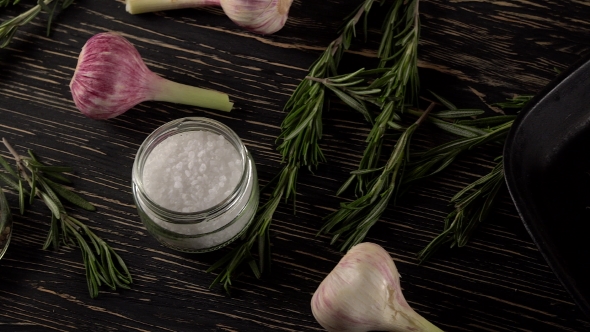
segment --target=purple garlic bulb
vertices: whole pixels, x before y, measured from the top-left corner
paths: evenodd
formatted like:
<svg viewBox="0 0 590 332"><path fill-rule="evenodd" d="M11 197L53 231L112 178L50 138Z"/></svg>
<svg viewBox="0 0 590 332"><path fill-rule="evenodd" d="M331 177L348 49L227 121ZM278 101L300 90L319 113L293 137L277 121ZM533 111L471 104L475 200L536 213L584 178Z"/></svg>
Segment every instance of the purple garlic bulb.
<svg viewBox="0 0 590 332"><path fill-rule="evenodd" d="M109 32L98 34L90 38L82 48L74 74L70 84L72 95L77 108L88 117L95 119L106 119L118 116L141 102L150 100L171 102L214 109L224 111L230 111L234 105L229 100L228 95L220 92L198 88L170 81L157 75L147 68L138 51L129 41L119 34Z"/></svg>

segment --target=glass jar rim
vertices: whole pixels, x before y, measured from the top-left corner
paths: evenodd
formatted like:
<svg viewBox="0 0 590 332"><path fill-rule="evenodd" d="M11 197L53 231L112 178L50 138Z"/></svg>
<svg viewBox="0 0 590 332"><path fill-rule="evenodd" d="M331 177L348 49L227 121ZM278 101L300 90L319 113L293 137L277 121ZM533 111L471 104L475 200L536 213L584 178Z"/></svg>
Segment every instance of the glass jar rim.
<svg viewBox="0 0 590 332"><path fill-rule="evenodd" d="M219 121L203 117L185 117L179 119L173 120L162 125L149 134L140 146L134 160L132 171L132 180L143 202L152 210L162 216L167 217L166 222L182 224L191 224L198 223L215 218L231 207L237 200L244 188L244 183L248 180L247 149L237 134L229 127ZM172 210L164 207L152 200L145 191L143 184L143 167L149 155L156 146L169 137L185 132L203 130L223 135L226 140L233 146L240 155L241 165L241 175L240 179L229 195L217 204L204 210L196 211L184 212Z"/></svg>

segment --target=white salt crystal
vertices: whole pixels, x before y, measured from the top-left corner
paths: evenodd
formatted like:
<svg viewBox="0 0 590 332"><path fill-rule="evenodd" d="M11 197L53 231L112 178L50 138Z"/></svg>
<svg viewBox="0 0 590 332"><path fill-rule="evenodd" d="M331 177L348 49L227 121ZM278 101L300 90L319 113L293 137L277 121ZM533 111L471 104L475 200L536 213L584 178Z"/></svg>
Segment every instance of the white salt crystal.
<svg viewBox="0 0 590 332"><path fill-rule="evenodd" d="M146 160L143 170L143 181L146 194L156 203L165 208L181 212L196 212L208 209L222 202L236 187L240 179L236 174L241 174L243 165L239 154L232 144L227 141L224 136L205 131L192 131L170 136L153 148ZM229 165L222 168L218 165Z"/></svg>

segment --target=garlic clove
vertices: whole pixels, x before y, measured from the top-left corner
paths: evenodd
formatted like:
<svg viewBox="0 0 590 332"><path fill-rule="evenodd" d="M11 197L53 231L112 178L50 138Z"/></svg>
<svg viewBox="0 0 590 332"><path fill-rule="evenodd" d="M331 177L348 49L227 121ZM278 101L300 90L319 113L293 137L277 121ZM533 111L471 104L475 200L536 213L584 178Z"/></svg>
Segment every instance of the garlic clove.
<svg viewBox="0 0 590 332"><path fill-rule="evenodd" d="M119 34L108 32L98 34L90 38L83 47L79 56L76 68L70 84L70 88L75 105L85 115L94 119L106 119L118 116L141 102L149 100L165 101L210 108L229 112L233 106L226 94L172 82L157 75L148 69L137 50L129 41Z"/></svg>
<svg viewBox="0 0 590 332"><path fill-rule="evenodd" d="M312 312L318 323L329 331L355 332L368 331L442 331L418 314L409 306L402 293L399 273L391 257L381 246L371 243L362 243L352 247L322 282L314 294L311 301Z"/></svg>

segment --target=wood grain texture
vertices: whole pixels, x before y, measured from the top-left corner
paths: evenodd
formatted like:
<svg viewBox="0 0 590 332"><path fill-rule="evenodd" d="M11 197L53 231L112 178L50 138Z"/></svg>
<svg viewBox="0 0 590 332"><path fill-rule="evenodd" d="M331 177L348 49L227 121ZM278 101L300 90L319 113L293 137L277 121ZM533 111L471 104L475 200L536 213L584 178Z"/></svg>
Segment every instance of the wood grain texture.
<svg viewBox="0 0 590 332"><path fill-rule="evenodd" d="M72 211L115 248L127 262L135 280L131 290L113 292L103 288L98 299L89 299L81 258L77 248L41 251L49 225L49 213L38 201L25 216L15 215L15 230L9 250L0 262L0 330L5 331L322 331L310 312L309 302L316 287L341 257L325 236L315 236L324 218L341 200L333 194L356 166L369 128L360 116L334 100L324 119L325 134L321 144L328 160L313 174L303 171L299 178L297 215L285 203L278 208L272 228L273 270L260 281L247 272L236 281L232 298L219 289L208 289L214 277L205 270L230 248L209 254L189 255L162 248L145 230L137 215L131 193L131 169L136 151L146 136L161 124L185 116L207 116L227 124L240 135L256 160L261 184L267 183L281 167L275 143L283 116L282 107L321 50L333 39L343 18L361 1L351 0L294 1L286 28L271 36L255 36L237 28L219 9L184 10L134 16L125 13L123 0L79 1L57 17L51 37L44 37L45 24L41 17L20 30L9 48L0 50L0 134L22 152L32 148L48 162L73 166L74 189L98 207L97 213ZM405 296L417 311L447 331L590 331L590 320L580 312L547 265L524 228L506 191L490 219L480 227L467 248L444 250L425 265L417 266L416 253L442 229L442 220L449 211L448 201L457 190L492 168L492 159L501 154L501 146L489 146L464 155L445 173L417 184L395 207L391 206L366 239L386 247L399 266ZM422 38L419 55L422 91L433 90L462 107L486 107L517 93L535 94L555 77L555 71L569 67L590 49L590 2L579 0L421 0ZM68 86L82 45L94 34L108 30L122 32L137 48L154 72L174 81L224 91L237 105L229 114L158 102L144 102L118 118L106 121L89 120L75 109ZM343 62L344 68L372 63L378 39L373 26L367 42L358 41ZM416 147L434 146L441 133L426 126L415 133ZM15 8L1 8L0 21L19 13ZM7 193L12 206L18 205L15 193Z"/></svg>

